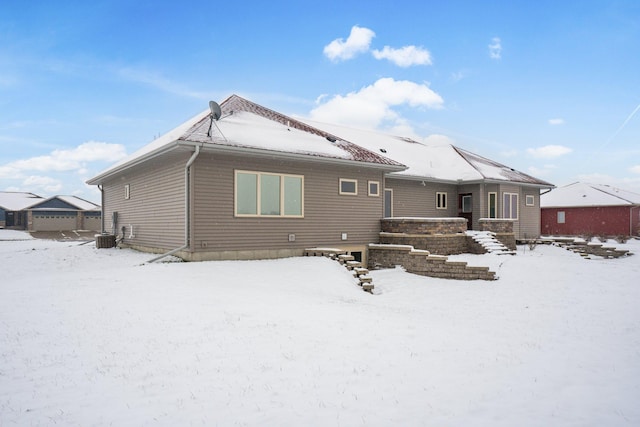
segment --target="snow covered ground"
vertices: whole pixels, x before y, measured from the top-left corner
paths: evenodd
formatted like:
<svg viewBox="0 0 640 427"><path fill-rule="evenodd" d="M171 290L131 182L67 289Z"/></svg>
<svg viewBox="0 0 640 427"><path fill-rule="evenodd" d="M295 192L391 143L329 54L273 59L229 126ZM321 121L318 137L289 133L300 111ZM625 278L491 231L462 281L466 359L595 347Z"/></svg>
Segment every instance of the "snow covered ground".
<svg viewBox="0 0 640 427"><path fill-rule="evenodd" d="M0 425L135 426L242 425L369 426L623 426L640 425L640 241L619 245L631 249L636 255L619 259L585 259L561 248L540 245L534 251L520 247L517 256L469 255L450 257L493 267L500 279L494 282L441 280L411 275L399 269L372 272L376 295L363 293L349 273L335 262L320 257L262 261L142 264L151 256L122 249L95 249L93 245L32 239L27 234L0 229Z"/></svg>

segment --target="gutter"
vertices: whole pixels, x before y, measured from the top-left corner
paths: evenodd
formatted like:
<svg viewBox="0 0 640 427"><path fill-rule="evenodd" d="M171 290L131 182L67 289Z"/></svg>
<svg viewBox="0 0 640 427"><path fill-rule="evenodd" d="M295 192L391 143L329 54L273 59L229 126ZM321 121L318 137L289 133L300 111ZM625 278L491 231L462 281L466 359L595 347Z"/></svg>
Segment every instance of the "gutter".
<svg viewBox="0 0 640 427"><path fill-rule="evenodd" d="M190 217L191 219L191 208L190 173L192 165L200 153L201 145L196 145L194 152L186 163L184 172L185 178L185 228L184 245L180 247L163 254L148 261L148 263L152 263L166 257L174 254L182 250L189 248L191 244L190 238L191 224Z"/></svg>
<svg viewBox="0 0 640 427"><path fill-rule="evenodd" d="M551 184L547 185L517 181L513 181L493 179L479 179L465 180L457 179L453 180L449 179L441 179L432 177L397 173L391 173L387 175L388 178L412 181L420 181L456 185L467 185L486 184L509 185L516 185L531 188L548 189L550 190L557 187Z"/></svg>

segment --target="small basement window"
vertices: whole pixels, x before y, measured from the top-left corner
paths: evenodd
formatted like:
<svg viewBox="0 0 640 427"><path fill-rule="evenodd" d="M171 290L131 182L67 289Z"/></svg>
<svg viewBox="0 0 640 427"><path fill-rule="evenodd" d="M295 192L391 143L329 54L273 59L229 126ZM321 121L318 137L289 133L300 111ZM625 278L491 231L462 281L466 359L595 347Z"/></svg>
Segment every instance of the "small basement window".
<svg viewBox="0 0 640 427"><path fill-rule="evenodd" d="M339 194L342 195L357 195L357 180L348 179L344 179L340 178L339 183Z"/></svg>

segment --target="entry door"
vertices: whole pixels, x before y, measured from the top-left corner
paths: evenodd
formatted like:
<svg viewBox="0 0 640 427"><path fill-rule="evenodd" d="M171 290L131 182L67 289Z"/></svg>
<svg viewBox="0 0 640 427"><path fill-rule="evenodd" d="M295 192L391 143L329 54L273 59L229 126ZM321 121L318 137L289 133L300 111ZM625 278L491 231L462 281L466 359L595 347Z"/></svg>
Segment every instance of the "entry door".
<svg viewBox="0 0 640 427"><path fill-rule="evenodd" d="M13 212L6 212L5 221L5 226L10 227L14 226L15 220L15 213Z"/></svg>
<svg viewBox="0 0 640 427"><path fill-rule="evenodd" d="M471 193L467 193L463 194L459 194L459 200L458 209L459 217L467 218L467 229L472 229L472 222L473 218L472 211L473 210L472 195Z"/></svg>

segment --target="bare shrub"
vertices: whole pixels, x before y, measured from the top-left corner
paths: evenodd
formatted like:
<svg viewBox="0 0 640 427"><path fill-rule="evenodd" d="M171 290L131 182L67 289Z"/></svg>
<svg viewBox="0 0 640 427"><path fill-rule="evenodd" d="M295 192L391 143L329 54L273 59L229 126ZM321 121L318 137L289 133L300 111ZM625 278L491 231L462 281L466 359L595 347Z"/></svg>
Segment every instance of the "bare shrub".
<svg viewBox="0 0 640 427"><path fill-rule="evenodd" d="M595 234L591 232L587 232L585 233L581 236L585 241L587 243L591 242L595 236Z"/></svg>
<svg viewBox="0 0 640 427"><path fill-rule="evenodd" d="M630 236L623 235L619 235L615 237L615 239L618 243L623 244L627 242L629 240Z"/></svg>
<svg viewBox="0 0 640 427"><path fill-rule="evenodd" d="M525 232L524 239L525 237L525 242L531 251L535 250L536 246L537 246L538 242L536 238L530 238Z"/></svg>

